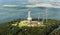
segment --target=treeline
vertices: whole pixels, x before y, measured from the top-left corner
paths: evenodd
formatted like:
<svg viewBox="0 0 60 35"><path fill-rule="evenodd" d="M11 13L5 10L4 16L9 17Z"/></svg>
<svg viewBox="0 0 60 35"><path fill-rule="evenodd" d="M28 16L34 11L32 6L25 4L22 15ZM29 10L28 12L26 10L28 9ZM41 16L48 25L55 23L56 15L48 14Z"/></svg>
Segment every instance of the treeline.
<svg viewBox="0 0 60 35"><path fill-rule="evenodd" d="M59 20L51 20L51 19L48 19L48 21L47 22L44 22L44 26L39 26L39 27L37 26L36 27L18 27L18 23L17 26L15 27L10 24L18 22L19 24L20 20L19 21L11 21L11 22L2 23L2 24L0 24L0 35L53 35L55 33L55 31L57 31L57 30L54 30L57 29L59 26L60 25L60 21ZM33 19L33 20L37 20L37 19ZM58 34L57 32L56 35ZM59 33L60 31L58 31ZM41 20L41 19L40 20ZM53 32L54 31L54 32Z"/></svg>
<svg viewBox="0 0 60 35"><path fill-rule="evenodd" d="M16 31L18 28L17 26L16 28L11 25L17 22L18 22L19 24L20 20L14 20L12 21L0 23L0 35L13 35L14 31ZM16 30L14 30L15 28Z"/></svg>

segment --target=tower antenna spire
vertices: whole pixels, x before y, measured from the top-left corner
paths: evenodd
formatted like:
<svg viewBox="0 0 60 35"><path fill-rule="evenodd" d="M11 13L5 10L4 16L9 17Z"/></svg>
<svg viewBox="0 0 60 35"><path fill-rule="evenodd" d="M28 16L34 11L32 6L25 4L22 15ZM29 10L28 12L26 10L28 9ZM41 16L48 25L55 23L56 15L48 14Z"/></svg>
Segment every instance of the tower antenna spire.
<svg viewBox="0 0 60 35"><path fill-rule="evenodd" d="M40 21L39 23L40 19L40 13L38 13L38 24L40 24Z"/></svg>
<svg viewBox="0 0 60 35"><path fill-rule="evenodd" d="M44 22L44 16L43 14L42 23L43 25Z"/></svg>
<svg viewBox="0 0 60 35"><path fill-rule="evenodd" d="M47 22L48 10L46 7L46 22Z"/></svg>

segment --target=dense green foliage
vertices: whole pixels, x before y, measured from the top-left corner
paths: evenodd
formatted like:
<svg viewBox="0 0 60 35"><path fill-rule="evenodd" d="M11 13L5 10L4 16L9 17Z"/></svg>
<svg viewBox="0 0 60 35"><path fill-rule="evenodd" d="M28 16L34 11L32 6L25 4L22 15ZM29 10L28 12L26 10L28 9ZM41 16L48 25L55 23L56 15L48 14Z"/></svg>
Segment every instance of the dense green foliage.
<svg viewBox="0 0 60 35"><path fill-rule="evenodd" d="M0 35L47 35L51 34L52 31L56 32L54 30L58 28L60 24L60 21L58 20L54 20L48 19L48 21L46 23L44 20L44 25L46 26L41 26L37 27L39 26L33 27L20 27L22 28L18 27L18 25L20 21L16 21L8 22L0 24ZM10 25L13 23L15 23L18 22L16 27ZM33 19L36 20L38 19ZM59 31L58 30L58 32L59 32Z"/></svg>
<svg viewBox="0 0 60 35"><path fill-rule="evenodd" d="M58 28L56 29L49 34L50 35L60 35L60 28Z"/></svg>

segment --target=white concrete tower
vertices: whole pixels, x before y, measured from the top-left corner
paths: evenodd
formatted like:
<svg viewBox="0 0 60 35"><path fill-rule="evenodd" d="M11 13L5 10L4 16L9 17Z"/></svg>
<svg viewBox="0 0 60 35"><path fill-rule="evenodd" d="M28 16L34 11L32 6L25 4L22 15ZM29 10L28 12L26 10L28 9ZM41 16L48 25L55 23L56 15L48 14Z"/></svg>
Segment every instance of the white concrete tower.
<svg viewBox="0 0 60 35"><path fill-rule="evenodd" d="M28 13L28 17L27 20L28 18L28 23L31 24L32 22L31 11L29 11Z"/></svg>

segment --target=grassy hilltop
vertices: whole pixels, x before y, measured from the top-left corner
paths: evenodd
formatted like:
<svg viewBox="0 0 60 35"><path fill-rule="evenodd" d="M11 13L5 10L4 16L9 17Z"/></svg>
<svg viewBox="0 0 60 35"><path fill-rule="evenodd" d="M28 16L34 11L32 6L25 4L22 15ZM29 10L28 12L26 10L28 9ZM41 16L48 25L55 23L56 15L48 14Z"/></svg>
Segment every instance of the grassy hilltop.
<svg viewBox="0 0 60 35"><path fill-rule="evenodd" d="M18 26L21 21L23 21L23 20L11 21L11 22L4 22L4 23L0 24L0 35L52 35L52 34L59 35L60 33L57 33L60 32L60 31L57 30L55 30L59 28L59 25L60 25L60 20L53 20L53 19L48 19L48 21L46 22L44 21L44 24L45 26L35 26L35 27L28 27L28 26L23 26L23 27L20 27ZM12 24L17 24L13 26ZM33 19L33 20L37 20L37 19ZM57 32L55 32L55 31L57 31ZM40 19L41 20L41 19ZM54 31L54 32L53 31ZM55 33L56 33L56 34Z"/></svg>

